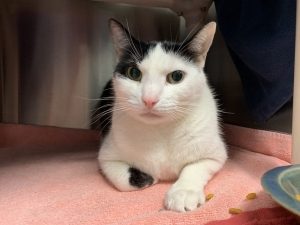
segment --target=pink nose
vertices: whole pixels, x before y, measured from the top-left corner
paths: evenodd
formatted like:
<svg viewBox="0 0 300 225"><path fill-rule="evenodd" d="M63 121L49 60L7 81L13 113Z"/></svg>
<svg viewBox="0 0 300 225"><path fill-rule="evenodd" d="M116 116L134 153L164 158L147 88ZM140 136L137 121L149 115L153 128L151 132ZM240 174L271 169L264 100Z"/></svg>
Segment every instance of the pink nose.
<svg viewBox="0 0 300 225"><path fill-rule="evenodd" d="M146 107L149 108L153 108L154 106L154 105L159 101L154 99L148 98L143 98L143 101Z"/></svg>

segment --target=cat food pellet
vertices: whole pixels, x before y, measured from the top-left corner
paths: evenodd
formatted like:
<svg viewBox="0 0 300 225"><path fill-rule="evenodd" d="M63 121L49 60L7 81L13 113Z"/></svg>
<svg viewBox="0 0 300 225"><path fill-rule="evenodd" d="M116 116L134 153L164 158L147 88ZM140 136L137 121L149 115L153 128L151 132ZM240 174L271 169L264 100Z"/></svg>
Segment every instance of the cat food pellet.
<svg viewBox="0 0 300 225"><path fill-rule="evenodd" d="M232 214L238 214L242 213L242 210L237 208L229 208L229 213Z"/></svg>
<svg viewBox="0 0 300 225"><path fill-rule="evenodd" d="M249 193L248 195L247 193L246 199L248 200L252 200L256 198L256 196L257 198L256 193Z"/></svg>
<svg viewBox="0 0 300 225"><path fill-rule="evenodd" d="M211 193L206 196L206 201L208 201L214 197L214 194Z"/></svg>
<svg viewBox="0 0 300 225"><path fill-rule="evenodd" d="M298 201L300 201L300 194L296 194L295 199Z"/></svg>

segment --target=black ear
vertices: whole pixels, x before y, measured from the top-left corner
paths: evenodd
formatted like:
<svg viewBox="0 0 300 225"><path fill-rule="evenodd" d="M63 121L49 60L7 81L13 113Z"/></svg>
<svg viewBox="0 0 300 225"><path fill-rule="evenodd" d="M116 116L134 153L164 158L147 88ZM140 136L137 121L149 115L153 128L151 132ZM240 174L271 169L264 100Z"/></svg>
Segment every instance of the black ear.
<svg viewBox="0 0 300 225"><path fill-rule="evenodd" d="M128 31L122 24L117 21L113 19L110 19L109 21L109 25L113 42L117 55L118 61L125 49L128 48L134 45L136 41L135 38L132 37Z"/></svg>
<svg viewBox="0 0 300 225"><path fill-rule="evenodd" d="M209 49L212 43L216 29L216 24L215 22L211 22L206 25L199 31L193 36L192 40L190 40L188 46L189 50L190 50L195 53L196 57L196 62L197 62L199 66L204 67L206 56Z"/></svg>

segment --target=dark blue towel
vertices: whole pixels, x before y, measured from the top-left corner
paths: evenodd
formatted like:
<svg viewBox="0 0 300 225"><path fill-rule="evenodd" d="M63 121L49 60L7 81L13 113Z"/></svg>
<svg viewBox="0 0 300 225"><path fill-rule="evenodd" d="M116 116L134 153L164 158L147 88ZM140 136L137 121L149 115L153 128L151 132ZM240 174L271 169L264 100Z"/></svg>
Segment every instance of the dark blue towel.
<svg viewBox="0 0 300 225"><path fill-rule="evenodd" d="M215 0L216 9L219 28L224 38L241 78L247 103L250 111L254 118L259 122L267 120L291 98L293 93L294 58L295 44L296 0Z"/></svg>

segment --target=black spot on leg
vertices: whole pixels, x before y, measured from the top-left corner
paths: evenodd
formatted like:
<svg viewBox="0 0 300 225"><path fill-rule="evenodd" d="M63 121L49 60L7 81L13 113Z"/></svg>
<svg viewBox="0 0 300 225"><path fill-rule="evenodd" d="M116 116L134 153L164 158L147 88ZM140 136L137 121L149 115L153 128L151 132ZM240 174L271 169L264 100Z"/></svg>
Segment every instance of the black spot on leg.
<svg viewBox="0 0 300 225"><path fill-rule="evenodd" d="M150 185L152 185L154 181L152 177L149 175L135 168L130 167L129 170L130 175L129 182L132 186L137 186L135 187L141 188Z"/></svg>

